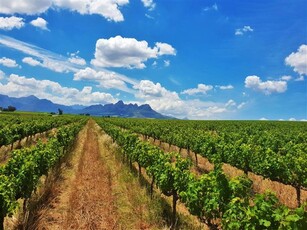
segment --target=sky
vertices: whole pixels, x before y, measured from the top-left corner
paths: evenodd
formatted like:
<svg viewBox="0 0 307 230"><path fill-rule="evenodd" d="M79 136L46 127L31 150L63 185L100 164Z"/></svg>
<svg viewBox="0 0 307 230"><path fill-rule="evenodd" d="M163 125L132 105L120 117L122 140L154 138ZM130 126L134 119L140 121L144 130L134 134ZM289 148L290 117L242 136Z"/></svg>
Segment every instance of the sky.
<svg viewBox="0 0 307 230"><path fill-rule="evenodd" d="M163 114L181 118L195 119L284 120L307 120L307 86L306 82L307 68L307 0L238 0L234 1L224 0L215 1L203 0L12 0L0 0L0 93L14 97L20 97L32 95L66 105L86 105L114 103L121 99L126 103L148 104L155 110Z"/></svg>

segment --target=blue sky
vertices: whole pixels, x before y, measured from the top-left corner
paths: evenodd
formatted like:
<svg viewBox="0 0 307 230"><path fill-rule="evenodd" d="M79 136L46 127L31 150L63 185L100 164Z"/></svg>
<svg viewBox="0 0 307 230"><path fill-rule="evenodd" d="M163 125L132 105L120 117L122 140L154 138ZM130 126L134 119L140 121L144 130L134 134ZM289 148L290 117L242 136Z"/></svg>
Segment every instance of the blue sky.
<svg viewBox="0 0 307 230"><path fill-rule="evenodd" d="M245 1L167 0L11 0L0 0L0 94L18 97L32 95L66 105L78 104L87 105L113 103L121 99L126 103L150 104L152 108L159 112L180 118L199 119L238 119L307 120L307 87L306 83L307 67L307 4L306 0Z"/></svg>

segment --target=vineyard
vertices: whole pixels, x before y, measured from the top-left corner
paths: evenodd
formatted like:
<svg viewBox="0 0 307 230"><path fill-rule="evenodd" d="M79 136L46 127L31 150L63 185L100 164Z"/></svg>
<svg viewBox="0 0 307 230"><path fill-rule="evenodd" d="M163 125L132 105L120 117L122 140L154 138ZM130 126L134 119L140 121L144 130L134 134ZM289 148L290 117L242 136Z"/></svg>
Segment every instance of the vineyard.
<svg viewBox="0 0 307 230"><path fill-rule="evenodd" d="M103 118L88 119L82 116L58 116L54 117L45 115L19 116L0 114L0 145L13 146L13 142L53 129L57 130L44 141L38 141L35 145L18 149L11 148L10 158L0 169L0 212L1 224L0 229L4 229L4 220L15 214L19 210L26 210L30 205L32 197L42 185L41 178L50 176L52 172L67 160L66 156L75 151L74 147L82 142L79 162L77 166L76 183L82 183L81 189L77 186L70 193L79 201L85 199L86 205L69 200L68 207L78 210L89 210L83 213L93 213L92 217L82 217L88 220L88 224L78 225L71 213L60 227L70 229L85 229L91 223L94 229L100 229L102 225L106 229L127 229L124 225L119 226L121 217L119 213L116 222L111 217L121 211L112 204L108 204L109 212L101 211L106 199L116 200L116 194L112 194L113 184L121 183L100 160L99 154L111 155L111 146L116 146L113 155L114 165L121 163L136 172L135 177L147 180L148 197L152 199L158 194L162 194L161 199L168 196L170 211L164 224L173 229L186 229L180 223L182 209L191 216L196 217L202 227L196 228L215 229L307 229L307 198L306 194L307 182L307 122L218 121L151 120L147 119ZM293 198L296 202L296 207L289 207L278 199L274 190L263 192L256 191L252 185L256 182L250 177L251 173L293 188L296 192ZM240 176L229 176L225 164L229 165L243 172ZM200 158L208 160L212 165L211 169L205 168L200 170ZM113 143L105 142L101 146L99 140L106 134L111 138ZM86 140L77 137L85 128L87 129ZM171 146L176 146L175 151L169 151L162 147L162 142L171 150ZM158 229L147 227L137 227L137 229ZM91 201L97 205L91 206ZM108 223L107 227L101 223Z"/></svg>

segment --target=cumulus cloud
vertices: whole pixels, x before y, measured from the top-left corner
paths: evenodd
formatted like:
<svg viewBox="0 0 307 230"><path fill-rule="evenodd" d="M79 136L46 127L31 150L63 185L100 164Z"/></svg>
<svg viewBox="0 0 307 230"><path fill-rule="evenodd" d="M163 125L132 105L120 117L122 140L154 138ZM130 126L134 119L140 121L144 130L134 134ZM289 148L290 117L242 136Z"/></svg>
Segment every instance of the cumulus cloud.
<svg viewBox="0 0 307 230"><path fill-rule="evenodd" d="M283 81L288 81L292 80L292 76L291 76L285 75L287 76L282 76L280 79Z"/></svg>
<svg viewBox="0 0 307 230"><path fill-rule="evenodd" d="M301 76L295 79L295 81L304 81L304 76L302 74Z"/></svg>
<svg viewBox="0 0 307 230"><path fill-rule="evenodd" d="M149 47L147 41L139 41L134 38L124 38L120 36L116 36L108 39L101 39L97 40L96 44L95 57L91 62L93 65L101 67L118 67L133 68L142 69L146 67L145 62L151 58L156 58L162 55L174 55L175 50L169 44L163 43L156 43L156 46L153 48Z"/></svg>
<svg viewBox="0 0 307 230"><path fill-rule="evenodd" d="M34 26L44 30L48 30L47 26L48 22L44 19L40 17L39 17L36 19L31 21L30 24Z"/></svg>
<svg viewBox="0 0 307 230"><path fill-rule="evenodd" d="M68 59L68 61L74 64L80 65L84 65L82 66L86 65L86 63L85 59L78 57L72 57Z"/></svg>
<svg viewBox="0 0 307 230"><path fill-rule="evenodd" d="M8 81L5 85L0 83L0 92L7 95L11 96L20 97L32 95L36 96L43 99L48 99L56 103L67 105L80 104L84 105L88 105L96 103L113 103L117 101L112 95L107 93L101 92L93 92L91 87L85 86L81 91L75 88L65 87L56 82L48 80L38 80L34 78L25 78L27 77L11 74L8 79Z"/></svg>
<svg viewBox="0 0 307 230"><path fill-rule="evenodd" d="M220 116L225 115L226 112L231 112L236 109L236 101L230 100L224 103L208 102L197 100L182 100L176 92L168 90L159 83L154 83L148 80L141 80L138 84L134 85L134 89L138 91L134 96L142 101L142 103L146 103L150 105L153 109L161 113L171 116L182 118L188 117L190 119L218 119Z"/></svg>
<svg viewBox="0 0 307 230"><path fill-rule="evenodd" d="M213 89L213 86L212 85L198 84L197 88L193 88L185 90L182 92L180 93L183 94L193 95L196 94L207 94L207 92Z"/></svg>
<svg viewBox="0 0 307 230"><path fill-rule="evenodd" d="M166 88L162 87L160 83L158 83L154 84L152 81L146 80L141 80L139 83L134 85L133 88L139 90L137 97L142 98L162 97L167 97L170 95L175 95L176 98L179 98L177 94L173 92L169 92Z"/></svg>
<svg viewBox="0 0 307 230"><path fill-rule="evenodd" d="M16 62L15 60L9 58L3 57L1 58L0 59L0 64L7 67L12 68L19 67L19 66Z"/></svg>
<svg viewBox="0 0 307 230"><path fill-rule="evenodd" d="M224 85L226 86L222 85L222 86L219 85L215 86L222 90L228 90L233 89L235 88L231 85Z"/></svg>
<svg viewBox="0 0 307 230"><path fill-rule="evenodd" d="M156 5L156 3L152 0L141 0L144 5L144 7L145 7L152 11L153 10L155 9Z"/></svg>
<svg viewBox="0 0 307 230"><path fill-rule="evenodd" d="M74 64L82 66L86 65L86 63L85 59L82 58L78 56L79 51L75 53L71 53L70 55L71 57L67 60L70 62Z"/></svg>
<svg viewBox="0 0 307 230"><path fill-rule="evenodd" d="M287 82L285 81L267 81L263 82L258 76L247 76L245 80L245 86L246 88L250 88L256 91L259 91L265 94L265 95L269 95L272 93L282 93L286 91L287 89Z"/></svg>
<svg viewBox="0 0 307 230"><path fill-rule="evenodd" d="M34 0L0 0L0 13L5 14L16 14L14 13L32 15L42 13L46 11L52 4L52 0L38 0L40 1Z"/></svg>
<svg viewBox="0 0 307 230"><path fill-rule="evenodd" d="M100 15L104 17L108 20L117 22L124 21L124 18L119 8L129 3L129 0L102 0L104 1L98 0L73 0L75 1L67 0L53 0L54 5L61 8L66 8L73 11L76 11L81 14L96 14Z"/></svg>
<svg viewBox="0 0 307 230"><path fill-rule="evenodd" d="M22 62L32 66L42 66L42 63L35 59L31 57L26 57L22 59Z"/></svg>
<svg viewBox="0 0 307 230"><path fill-rule="evenodd" d="M176 55L176 50L170 45L166 43L157 42L156 44L155 44L158 50L158 53L156 53L160 56L165 55Z"/></svg>
<svg viewBox="0 0 307 230"><path fill-rule="evenodd" d="M11 30L15 28L18 29L22 28L25 24L24 21L24 19L20 17L10 16L12 17L0 17L0 30Z"/></svg>
<svg viewBox="0 0 307 230"><path fill-rule="evenodd" d="M286 65L293 67L294 71L300 74L301 75L307 75L307 45L303 44L304 45L301 45L297 51L298 52L292 52L285 60Z"/></svg>
<svg viewBox="0 0 307 230"><path fill-rule="evenodd" d="M77 12L81 14L97 14L105 18L110 21L119 22L125 20L119 8L129 3L129 0L74 0L19 0L0 0L0 13L5 14L16 14L14 13L23 14L34 15L42 13L53 7L61 9L66 9Z"/></svg>
<svg viewBox="0 0 307 230"><path fill-rule="evenodd" d="M126 82L132 84L136 84L136 81L114 72L105 70L101 70L97 71L91 68L88 67L80 70L74 74L74 80L79 81L83 80L84 81L94 81L98 83L101 88L105 88L109 89L112 88L121 90L130 93L134 93L134 91L128 88Z"/></svg>
<svg viewBox="0 0 307 230"><path fill-rule="evenodd" d="M239 28L235 30L235 35L242 35L248 32L252 32L255 30L250 26L244 26L243 28Z"/></svg>

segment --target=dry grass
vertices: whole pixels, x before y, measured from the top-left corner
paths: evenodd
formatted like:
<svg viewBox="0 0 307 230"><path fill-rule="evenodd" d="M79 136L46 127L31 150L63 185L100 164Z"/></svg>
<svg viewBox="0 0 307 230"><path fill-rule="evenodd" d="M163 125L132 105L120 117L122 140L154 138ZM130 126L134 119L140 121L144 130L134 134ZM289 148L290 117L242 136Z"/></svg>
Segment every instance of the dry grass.
<svg viewBox="0 0 307 230"><path fill-rule="evenodd" d="M140 178L138 174L138 167L134 163L132 168L122 162L122 157L116 144L109 144L113 141L105 134L101 143L110 149L110 154L113 152L115 155L109 155L102 158L107 161L109 166L113 172L114 191L117 198L116 203L118 209L119 217L120 229L169 229L171 221L172 203L172 198L165 196L156 188L154 188L153 199L150 198L150 187L151 179L147 175L143 168ZM177 214L178 218L177 222L176 229L187 229L191 230L202 229L209 229L204 224L200 223L198 219L190 214L186 207L178 201L177 208Z"/></svg>
<svg viewBox="0 0 307 230"><path fill-rule="evenodd" d="M48 200L36 214L37 221L27 229L134 229L168 229L169 220L171 209L171 201L169 198L161 197L156 189L152 200L149 195L149 190L144 181L140 182L135 172L131 171L129 167L122 163L119 155L117 146L113 144L110 138L102 132L100 128L91 121L83 132L79 137L75 151L70 163L71 168L65 168L61 180L55 183ZM188 214L186 209L184 216L179 204L179 214L178 229L202 229L199 224L195 224L195 218Z"/></svg>
<svg viewBox="0 0 307 230"><path fill-rule="evenodd" d="M39 206L33 211L26 229L48 229L53 230L60 229L64 229L63 227L67 213L69 210L69 197L72 189L71 185L75 177L78 163L80 159L82 152L84 143L86 139L87 129L87 125L79 134L77 137L76 145L72 151L66 163L62 165L60 173L50 185L50 188L45 195L45 199L41 200Z"/></svg>
<svg viewBox="0 0 307 230"><path fill-rule="evenodd" d="M70 195L69 202L69 210L64 228L65 229L115 229L117 216L113 203L112 191L110 174L105 164L101 161L97 135L94 131L94 124L93 120L90 120L87 134L87 138L84 145L83 153L79 162L78 169L75 180L72 185L74 189Z"/></svg>
<svg viewBox="0 0 307 230"><path fill-rule="evenodd" d="M117 155L118 149L116 145L112 143L111 138L100 131L99 140L99 144L101 151L101 155L102 159L106 164L110 173L112 190L114 198L114 204L117 210L118 216L116 229L162 229L166 224L161 215L162 209L161 205L157 199L151 200L147 193L147 188L141 187L137 178L126 165L122 163L119 155Z"/></svg>

